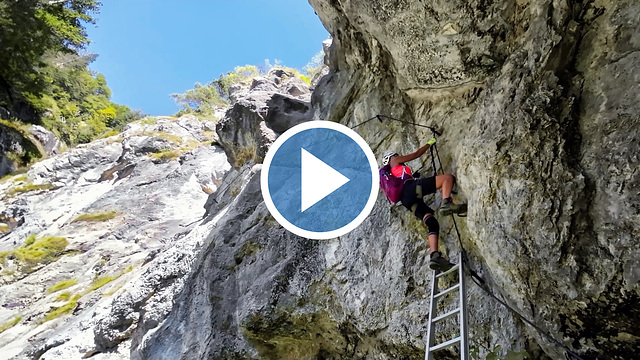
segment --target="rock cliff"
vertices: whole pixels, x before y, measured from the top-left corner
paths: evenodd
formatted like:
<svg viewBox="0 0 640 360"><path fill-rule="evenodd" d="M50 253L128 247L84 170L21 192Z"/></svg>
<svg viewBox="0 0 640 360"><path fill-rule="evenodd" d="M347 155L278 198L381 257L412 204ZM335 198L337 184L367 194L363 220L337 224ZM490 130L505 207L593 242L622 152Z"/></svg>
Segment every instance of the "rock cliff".
<svg viewBox="0 0 640 360"><path fill-rule="evenodd" d="M58 154L63 148L62 142L51 132L38 125L23 125L4 120L0 122L0 178L17 170L20 166L24 166L43 157Z"/></svg>
<svg viewBox="0 0 640 360"><path fill-rule="evenodd" d="M423 359L430 277L424 227L403 207L390 207L381 195L371 215L352 233L327 241L309 241L285 231L268 212L260 194L260 162L270 143L287 128L306 119L322 119L354 126L380 114L440 129L438 152L443 170L457 175L458 199L469 203L469 217L457 221L461 242L450 218L441 218L441 248L452 257L465 248L471 264L496 295L583 359L631 359L640 357L640 251L637 245L640 229L638 132L640 121L640 76L634 71L640 64L640 5L635 0L568 2L560 0L441 2L409 1L309 0L334 39L326 57L329 69L310 94L271 74L240 89L217 129L217 139L234 168L213 173L207 162L224 163L220 147L196 147L176 159L147 157L176 148L166 136L130 135L116 141L107 139L38 163L24 176L11 177L3 188L50 184L4 205L3 216L15 219L0 245L5 256L0 315L0 325L23 313L22 319L0 335L0 350L17 359L73 359L85 356L97 359ZM526 351L531 359L564 359L566 350L526 324L470 283L469 288L470 339L473 359ZM413 151L432 135L428 130L388 119L366 123L356 128L378 156L391 147L399 152ZM66 237L69 252L55 262L35 265L40 270L27 274L16 249L30 232L39 236ZM40 324L58 293L45 294L49 287L71 277L79 281L71 293L82 295L70 315ZM212 127L189 118L153 125L191 129L178 137L203 141ZM75 235L79 214L118 211L114 218ZM93 289L95 280L105 275L116 277L107 295ZM144 192L159 177L165 193ZM426 156L410 165L432 172ZM450 336L454 330L444 326L440 337ZM62 194L72 191L78 195L73 202ZM206 201L198 186L212 192ZM200 152L219 160L201 160ZM442 358L455 358L455 353L444 352ZM117 261L108 256L118 247Z"/></svg>
<svg viewBox="0 0 640 360"><path fill-rule="evenodd" d="M330 73L321 79L311 98L315 117L354 126L379 113L439 128L443 133L438 148L444 171L457 174L459 197L470 204L469 216L459 222L461 244L449 219L443 219L443 247L451 256L465 247L473 265L500 298L583 358L629 359L640 356L638 249L634 240L638 238L638 122L640 91L638 77L638 3L633 1L607 2L524 1L512 2L309 1L334 38L329 57ZM208 249L203 252L171 314L134 354L134 358L268 358L379 359L423 357L429 272L424 230L403 208L390 208L381 200L363 226L342 238L320 242L296 238L274 223L259 197L258 179L254 176L233 201ZM535 359L563 359L567 351L521 321L473 285L469 294L472 350L480 358L525 350ZM408 153L430 138L430 131L389 120L364 124L357 129L379 155L389 147ZM425 158L415 168L430 162Z"/></svg>
<svg viewBox="0 0 640 360"><path fill-rule="evenodd" d="M204 214L203 206L209 194L215 191L230 168L222 148L210 145L215 138L215 124L188 115L180 118L151 118L129 125L123 133L80 146L36 163L26 173L5 177L0 184L0 219L2 223L0 245L0 358L41 359L79 358L95 351L94 328L101 307L107 306L118 291L130 294L123 286L136 280L165 249L178 246L188 254L195 253L193 241L184 240ZM161 280L165 289L188 270L172 264ZM70 351L58 351L62 344ZM143 287L136 287L137 292L145 291ZM163 292L158 285L153 291Z"/></svg>

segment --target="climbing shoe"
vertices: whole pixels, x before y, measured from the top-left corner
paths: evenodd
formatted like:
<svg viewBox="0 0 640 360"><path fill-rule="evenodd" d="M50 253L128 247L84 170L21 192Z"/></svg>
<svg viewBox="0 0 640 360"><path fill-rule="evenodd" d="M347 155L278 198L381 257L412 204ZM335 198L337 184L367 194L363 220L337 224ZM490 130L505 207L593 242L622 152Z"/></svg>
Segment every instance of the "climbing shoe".
<svg viewBox="0 0 640 360"><path fill-rule="evenodd" d="M443 199L442 203L440 206L439 211L440 216L444 216L452 214L466 214L467 210L467 204L454 204L450 197L446 199Z"/></svg>
<svg viewBox="0 0 640 360"><path fill-rule="evenodd" d="M443 272L448 270L454 265L445 259L439 251L435 251L431 253L429 265L430 269L434 270L438 270Z"/></svg>

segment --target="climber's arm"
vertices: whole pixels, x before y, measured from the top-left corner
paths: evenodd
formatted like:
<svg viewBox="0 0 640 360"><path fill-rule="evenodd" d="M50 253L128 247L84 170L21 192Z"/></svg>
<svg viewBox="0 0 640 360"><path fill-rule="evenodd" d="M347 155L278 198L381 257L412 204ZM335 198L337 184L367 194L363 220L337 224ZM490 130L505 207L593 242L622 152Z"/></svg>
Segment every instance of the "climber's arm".
<svg viewBox="0 0 640 360"><path fill-rule="evenodd" d="M390 159L390 163L392 168L398 165L415 159L418 158L423 155L430 146L431 139L428 143L423 146L413 153L406 155L395 156Z"/></svg>

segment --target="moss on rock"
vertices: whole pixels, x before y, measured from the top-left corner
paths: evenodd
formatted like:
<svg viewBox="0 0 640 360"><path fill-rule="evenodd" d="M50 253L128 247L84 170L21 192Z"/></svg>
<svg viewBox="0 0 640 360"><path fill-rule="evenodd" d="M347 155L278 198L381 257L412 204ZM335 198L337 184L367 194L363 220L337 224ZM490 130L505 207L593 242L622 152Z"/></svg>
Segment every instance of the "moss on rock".
<svg viewBox="0 0 640 360"><path fill-rule="evenodd" d="M111 211L109 212L89 214L83 214L76 217L72 222L99 222L111 220L121 213L117 211Z"/></svg>
<svg viewBox="0 0 640 360"><path fill-rule="evenodd" d="M69 302L62 306L58 307L53 307L45 316L41 323L43 323L60 317L68 314L72 312L78 306L78 301L81 297L81 295L74 295Z"/></svg>
<svg viewBox="0 0 640 360"><path fill-rule="evenodd" d="M2 324L0 324L0 334L16 325L21 321L22 317L21 316L17 316L12 319Z"/></svg>
<svg viewBox="0 0 640 360"><path fill-rule="evenodd" d="M0 266L8 259L16 259L24 272L29 273L34 272L41 265L45 265L55 261L62 255L68 244L67 238L57 237L46 237L36 240L35 235L30 235L25 241L23 246L12 251L0 252Z"/></svg>
<svg viewBox="0 0 640 360"><path fill-rule="evenodd" d="M52 286L47 290L47 293L53 293L62 290L66 289L78 283L78 280L74 279L66 279L68 280L63 280Z"/></svg>

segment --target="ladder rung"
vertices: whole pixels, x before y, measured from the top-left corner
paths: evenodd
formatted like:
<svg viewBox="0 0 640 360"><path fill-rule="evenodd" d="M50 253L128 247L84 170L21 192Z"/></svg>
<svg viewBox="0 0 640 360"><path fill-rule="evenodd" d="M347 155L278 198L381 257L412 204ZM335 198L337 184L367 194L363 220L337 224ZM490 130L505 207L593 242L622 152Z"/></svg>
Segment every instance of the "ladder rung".
<svg viewBox="0 0 640 360"><path fill-rule="evenodd" d="M449 293L450 292L459 288L460 284L459 283L455 285L442 291L435 295L434 294L434 299L436 299Z"/></svg>
<svg viewBox="0 0 640 360"><path fill-rule="evenodd" d="M455 344L459 342L461 338L460 336L457 337L437 345L430 348L429 351L436 351L450 346Z"/></svg>
<svg viewBox="0 0 640 360"><path fill-rule="evenodd" d="M457 264L456 263L453 267L446 271L436 275L436 278L438 278L449 274L457 270L459 265Z"/></svg>
<svg viewBox="0 0 640 360"><path fill-rule="evenodd" d="M452 316L458 313L460 309L458 308L455 309L447 313L432 319L432 323L435 323L439 321Z"/></svg>

